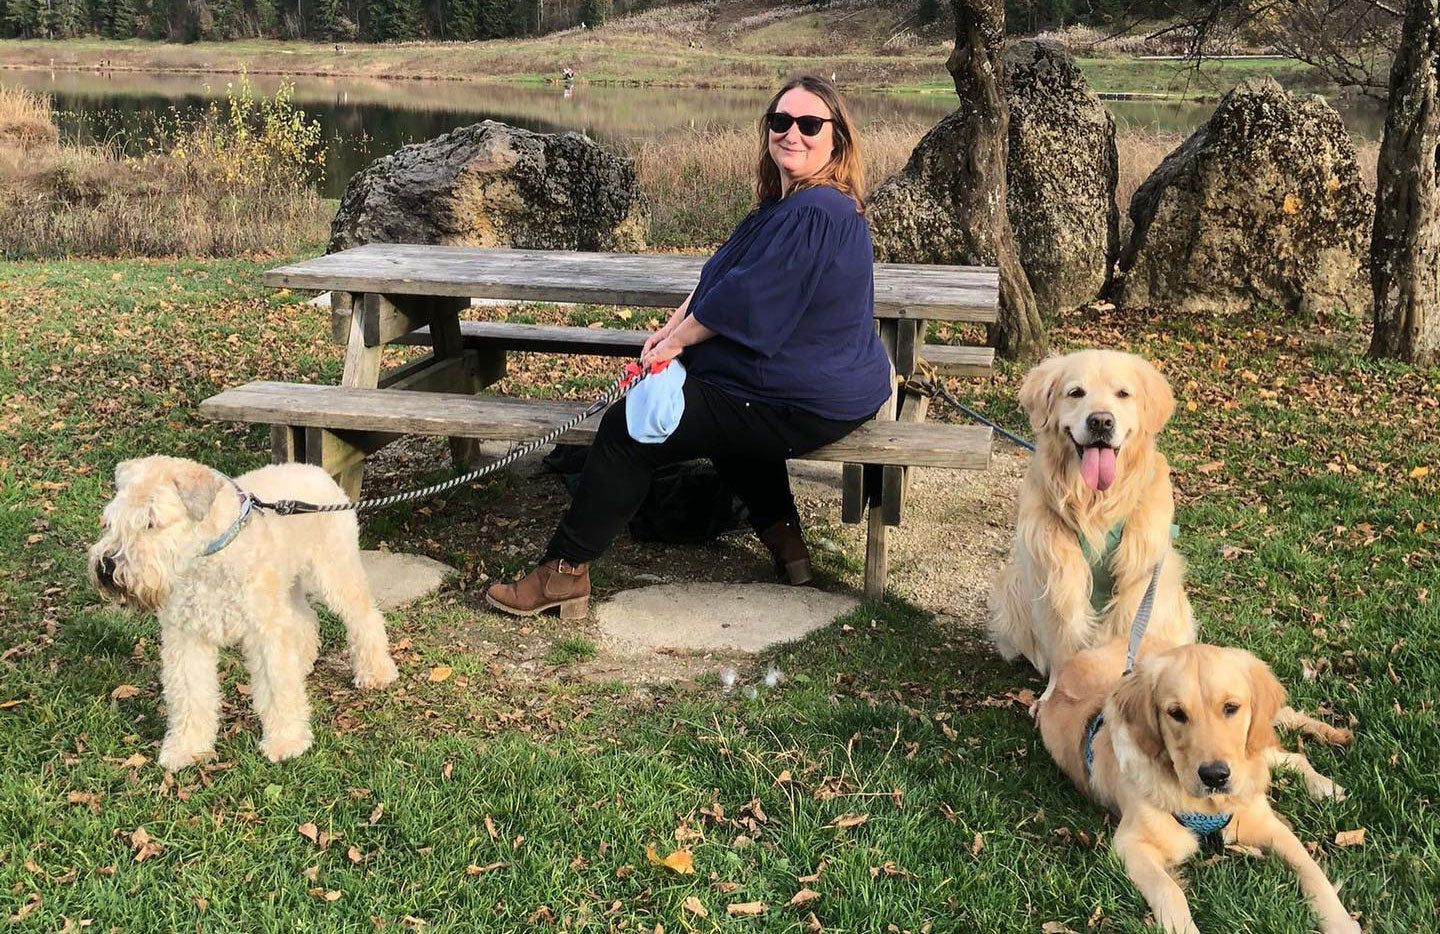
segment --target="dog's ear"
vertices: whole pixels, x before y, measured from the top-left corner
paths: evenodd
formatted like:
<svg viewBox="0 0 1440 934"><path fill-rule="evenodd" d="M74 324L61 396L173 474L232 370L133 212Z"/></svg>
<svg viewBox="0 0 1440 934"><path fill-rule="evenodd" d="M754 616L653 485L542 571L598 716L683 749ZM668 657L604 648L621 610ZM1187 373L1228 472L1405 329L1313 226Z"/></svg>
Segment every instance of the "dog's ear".
<svg viewBox="0 0 1440 934"><path fill-rule="evenodd" d="M1053 411L1053 404L1063 366L1063 357L1056 356L1049 358L1032 368L1023 379L1018 394L1018 401L1028 414L1033 430L1038 433L1048 427Z"/></svg>
<svg viewBox="0 0 1440 934"><path fill-rule="evenodd" d="M1168 761L1169 756L1160 727L1159 713L1154 697L1154 674L1143 663L1125 676L1114 695L1114 708L1140 751L1149 758L1159 761Z"/></svg>
<svg viewBox="0 0 1440 934"><path fill-rule="evenodd" d="M1176 404L1173 392L1168 382L1155 366L1148 361L1137 357L1135 366L1140 386L1140 413L1143 431L1151 435L1158 434L1172 417Z"/></svg>
<svg viewBox="0 0 1440 934"><path fill-rule="evenodd" d="M128 459L117 463L114 469L114 477L115 485L117 490L124 486L130 480L139 464L139 459Z"/></svg>
<svg viewBox="0 0 1440 934"><path fill-rule="evenodd" d="M1285 703L1286 691L1265 662L1245 652L1249 662L1249 677L1251 685L1251 718L1246 739L1246 751L1248 756L1256 756L1264 749L1277 743L1274 727L1275 718Z"/></svg>
<svg viewBox="0 0 1440 934"><path fill-rule="evenodd" d="M207 516L218 492L224 483L223 479L213 471L199 464L186 464L174 475L174 482L178 490L180 498L191 519L198 522Z"/></svg>

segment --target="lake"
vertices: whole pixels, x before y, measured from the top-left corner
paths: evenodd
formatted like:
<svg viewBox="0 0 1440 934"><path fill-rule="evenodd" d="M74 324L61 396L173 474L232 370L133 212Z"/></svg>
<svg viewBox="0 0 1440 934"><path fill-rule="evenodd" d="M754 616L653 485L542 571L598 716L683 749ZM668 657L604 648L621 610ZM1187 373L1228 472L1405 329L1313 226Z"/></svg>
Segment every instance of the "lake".
<svg viewBox="0 0 1440 934"><path fill-rule="evenodd" d="M350 176L378 156L480 120L493 119L540 132L576 130L604 143L715 126L751 125L770 94L761 90L636 88L632 87L490 84L456 81L399 81L357 78L293 78L295 104L321 123L327 148L324 194L338 198ZM117 72L0 70L0 84L25 87L52 96L63 138L79 143L108 142L138 155L158 121L182 119L225 97L232 76ZM857 93L846 96L860 129L883 121L928 126L955 108L955 99L951 93L918 94ZM1145 128L1167 132L1188 132L1208 117L1214 105L1163 101L1106 101L1120 129ZM1376 140L1383 125L1383 112L1364 108L1341 110L1352 135ZM258 75L250 80L258 93L273 94L283 79Z"/></svg>

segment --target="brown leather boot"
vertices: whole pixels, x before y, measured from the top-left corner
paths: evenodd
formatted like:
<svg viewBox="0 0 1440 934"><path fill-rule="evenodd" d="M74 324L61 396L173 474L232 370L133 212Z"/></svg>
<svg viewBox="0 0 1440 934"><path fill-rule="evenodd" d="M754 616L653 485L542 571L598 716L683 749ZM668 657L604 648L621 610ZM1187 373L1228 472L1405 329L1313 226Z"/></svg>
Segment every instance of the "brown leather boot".
<svg viewBox="0 0 1440 934"><path fill-rule="evenodd" d="M543 563L524 578L512 584L495 584L486 589L486 600L494 607L508 614L519 616L532 616L558 606L561 619L581 619L587 615L590 590L588 563L573 565L562 559L551 559Z"/></svg>
<svg viewBox="0 0 1440 934"><path fill-rule="evenodd" d="M782 579L793 585L804 585L812 579L812 572L807 548L797 521L784 520L773 524L758 533L760 540L766 545L774 560L777 573Z"/></svg>

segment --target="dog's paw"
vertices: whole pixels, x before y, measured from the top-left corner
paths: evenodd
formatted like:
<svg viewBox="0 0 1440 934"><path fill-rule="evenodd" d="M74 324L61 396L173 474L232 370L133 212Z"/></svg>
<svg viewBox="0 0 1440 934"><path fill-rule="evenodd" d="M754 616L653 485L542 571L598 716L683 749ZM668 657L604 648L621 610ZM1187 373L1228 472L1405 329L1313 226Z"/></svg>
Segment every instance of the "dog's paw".
<svg viewBox="0 0 1440 934"><path fill-rule="evenodd" d="M1354 739L1353 732L1348 729L1332 727L1326 724L1325 732L1316 738L1327 744L1341 746L1348 746L1352 744Z"/></svg>
<svg viewBox="0 0 1440 934"><path fill-rule="evenodd" d="M278 762L298 756L308 750L312 744L314 738L307 729L303 734L290 734L279 736L267 736L263 738L260 745L263 752L271 762Z"/></svg>
<svg viewBox="0 0 1440 934"><path fill-rule="evenodd" d="M195 748L168 743L163 743L155 761L167 771L178 772L200 760L213 756L213 750L208 747Z"/></svg>
<svg viewBox="0 0 1440 934"><path fill-rule="evenodd" d="M1337 783L1325 776L1319 775L1307 781L1307 789L1313 799L1328 799L1336 801L1344 801L1347 795L1346 790Z"/></svg>
<svg viewBox="0 0 1440 934"><path fill-rule="evenodd" d="M386 687L397 679L398 671L392 659L387 655L381 655L379 659L371 660L368 664L357 665L354 680L355 687L363 689L380 689Z"/></svg>

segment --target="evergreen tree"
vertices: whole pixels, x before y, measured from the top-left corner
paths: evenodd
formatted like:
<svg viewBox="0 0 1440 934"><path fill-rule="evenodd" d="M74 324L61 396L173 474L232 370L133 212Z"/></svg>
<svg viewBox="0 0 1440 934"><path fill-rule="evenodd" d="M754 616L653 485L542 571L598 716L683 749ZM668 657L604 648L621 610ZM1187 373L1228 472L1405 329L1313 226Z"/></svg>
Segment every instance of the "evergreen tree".
<svg viewBox="0 0 1440 934"><path fill-rule="evenodd" d="M510 14L511 0L477 0L476 37L482 39L504 38L512 35L512 23Z"/></svg>
<svg viewBox="0 0 1440 934"><path fill-rule="evenodd" d="M513 0L510 12L510 36L528 36L537 33L541 22L542 6L542 0Z"/></svg>
<svg viewBox="0 0 1440 934"><path fill-rule="evenodd" d="M108 28L105 33L108 37L121 39L132 38L136 35L136 30L138 18L135 0L113 0L110 4Z"/></svg>
<svg viewBox="0 0 1440 934"><path fill-rule="evenodd" d="M469 41L480 37L479 29L480 23L480 0L448 0L444 8L443 38L459 41Z"/></svg>
<svg viewBox="0 0 1440 934"><path fill-rule="evenodd" d="M940 0L920 0L917 11L917 17L921 25L927 25L936 21L940 14Z"/></svg>
<svg viewBox="0 0 1440 934"><path fill-rule="evenodd" d="M320 0L315 6L311 21L310 30L313 37L331 41L337 41L351 37L345 35L342 21L345 17L345 11L342 0Z"/></svg>
<svg viewBox="0 0 1440 934"><path fill-rule="evenodd" d="M592 28L599 26L610 19L612 11L612 0L581 0L579 8L579 17L581 22Z"/></svg>
<svg viewBox="0 0 1440 934"><path fill-rule="evenodd" d="M367 7L366 37L372 41L401 41L419 38L422 34L422 16L419 0L370 0Z"/></svg>

